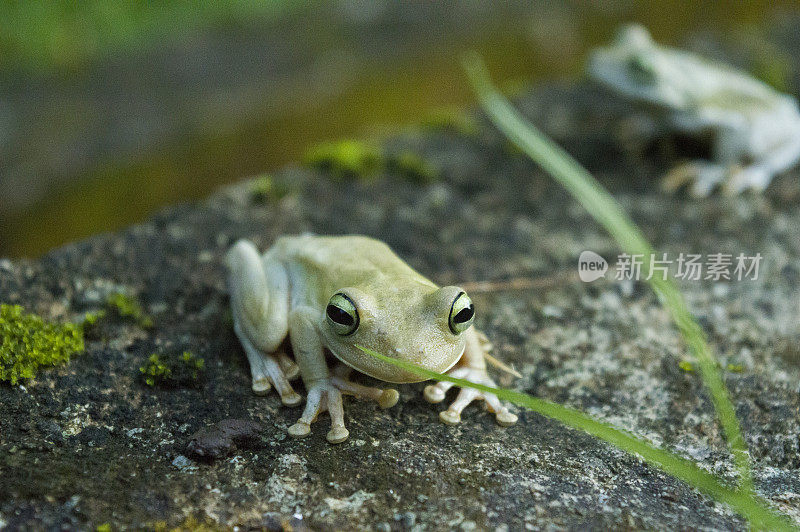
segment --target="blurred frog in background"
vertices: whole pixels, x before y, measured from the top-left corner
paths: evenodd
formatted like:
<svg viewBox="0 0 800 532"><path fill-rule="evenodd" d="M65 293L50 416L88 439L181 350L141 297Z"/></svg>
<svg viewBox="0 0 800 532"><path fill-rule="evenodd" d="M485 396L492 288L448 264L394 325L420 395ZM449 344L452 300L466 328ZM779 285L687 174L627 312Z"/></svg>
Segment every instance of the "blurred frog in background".
<svg viewBox="0 0 800 532"><path fill-rule="evenodd" d="M775 175L791 168L800 160L800 112L795 98L778 92L766 84L738 70L691 53L658 45L640 24L622 27L612 45L593 50L587 65L589 76L613 92L652 109L657 117L663 118L669 129L692 135L710 135L712 142L712 159L686 162L668 172L662 183L665 190L672 191L688 183L693 196L704 197L720 186L726 193L735 194L747 190L761 191L767 187Z"/></svg>

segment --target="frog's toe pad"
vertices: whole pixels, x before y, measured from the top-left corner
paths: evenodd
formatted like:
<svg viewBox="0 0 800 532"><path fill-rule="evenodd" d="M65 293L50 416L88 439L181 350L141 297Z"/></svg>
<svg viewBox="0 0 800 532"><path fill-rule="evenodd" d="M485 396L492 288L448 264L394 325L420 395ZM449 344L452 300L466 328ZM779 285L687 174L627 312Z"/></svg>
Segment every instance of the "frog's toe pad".
<svg viewBox="0 0 800 532"><path fill-rule="evenodd" d="M433 403L438 403L444 400L447 393L439 387L435 385L429 385L425 387L425 388L423 393L424 397L428 402Z"/></svg>
<svg viewBox="0 0 800 532"><path fill-rule="evenodd" d="M251 387L254 394L259 396L263 396L268 394L272 387L269 378L265 377L258 379L254 379Z"/></svg>
<svg viewBox="0 0 800 532"><path fill-rule="evenodd" d="M289 406L295 406L299 404L303 401L303 397L292 390L282 396L281 395L281 400L284 405Z"/></svg>
<svg viewBox="0 0 800 532"><path fill-rule="evenodd" d="M439 417L442 422L449 425L456 425L460 423L461 419L460 413L451 410L447 410L439 413Z"/></svg>
<svg viewBox="0 0 800 532"><path fill-rule="evenodd" d="M286 378L289 380L293 380L299 376L300 374L299 366L296 364L292 364L285 372Z"/></svg>
<svg viewBox="0 0 800 532"><path fill-rule="evenodd" d="M292 436L297 438L301 438L307 436L310 432L310 425L306 423L302 422L298 422L288 428L288 433Z"/></svg>
<svg viewBox="0 0 800 532"><path fill-rule="evenodd" d="M518 416L513 413L506 411L496 413L496 420L499 425L506 427L514 425L518 420Z"/></svg>
<svg viewBox="0 0 800 532"><path fill-rule="evenodd" d="M292 380L298 377L300 372L299 367L294 360L293 360L284 353L281 353L278 359L279 365L285 376L287 380Z"/></svg>
<svg viewBox="0 0 800 532"><path fill-rule="evenodd" d="M329 443L335 444L344 442L349 436L349 431L343 426L333 426L327 434L327 439Z"/></svg>
<svg viewBox="0 0 800 532"><path fill-rule="evenodd" d="M387 409L392 407L398 402L399 398L399 392L394 389L385 389L381 394L378 400L379 406L383 409Z"/></svg>

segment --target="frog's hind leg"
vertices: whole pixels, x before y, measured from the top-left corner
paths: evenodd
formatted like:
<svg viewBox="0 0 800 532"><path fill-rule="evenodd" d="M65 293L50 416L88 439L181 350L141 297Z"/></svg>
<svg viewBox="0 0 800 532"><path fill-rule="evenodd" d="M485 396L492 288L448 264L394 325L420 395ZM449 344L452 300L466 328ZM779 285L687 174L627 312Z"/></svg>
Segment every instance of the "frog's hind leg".
<svg viewBox="0 0 800 532"><path fill-rule="evenodd" d="M226 259L229 272L228 283L235 331L247 355L251 370L253 391L260 395L266 394L274 384L284 404L296 405L303 400L292 388L287 377L297 376L298 366L284 354L275 354L288 332L288 308L289 286L287 275L282 265L267 254L262 258L252 243L241 239L228 252Z"/></svg>

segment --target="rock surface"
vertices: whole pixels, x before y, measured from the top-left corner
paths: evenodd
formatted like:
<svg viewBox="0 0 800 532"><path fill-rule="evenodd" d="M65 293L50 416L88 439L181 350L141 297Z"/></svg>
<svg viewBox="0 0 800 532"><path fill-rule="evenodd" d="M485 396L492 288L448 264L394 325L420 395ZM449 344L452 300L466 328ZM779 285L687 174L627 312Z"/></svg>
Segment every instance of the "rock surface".
<svg viewBox="0 0 800 532"><path fill-rule="evenodd" d="M384 412L368 401L345 400L350 440L336 447L326 442L327 418L313 425L310 437L298 441L285 435L301 409L283 407L274 393L262 398L251 394L247 361L232 332L223 276L222 254L235 239L248 236L264 249L279 235L310 231L327 234L364 233L385 240L414 267L441 283L465 283L478 309L477 322L495 344L495 355L518 368L522 380L496 374L500 384L580 409L693 460L724 478L733 478L733 465L699 376L678 366L689 356L667 314L644 284L600 280L587 285L577 280L577 255L588 248L612 260L619 252L614 243L565 192L484 123L476 137L433 131L410 133L387 141L392 149L412 149L440 170L440 180L425 186L388 174L369 182L335 182L322 172L290 166L273 177L292 192L266 203L252 200L248 182L218 193L203 204L173 207L146 223L55 250L38 262L0 262L0 301L19 304L48 318L77 319L91 307L89 294L113 283L137 294L156 323L147 331L128 321L111 322L69 365L44 372L21 387L0 386L0 527L147 527L205 521L221 526L402 530L562 528L746 529L743 519L678 481L589 436L524 410L517 425L503 430L480 408L468 408L459 427L440 424L438 410L421 399L422 384L402 386L399 404ZM758 281L688 281L681 284L719 358L754 461L758 491L800 523L800 204L800 172L794 171L775 182L766 195L698 200L659 193L655 179L675 162L673 139L659 139L644 149L631 150L613 134L628 107L586 87L551 86L520 96L518 107L580 159L613 191L656 247L674 257L679 253L763 255ZM192 434L230 417L262 424L257 443L211 463L184 457ZM152 352L190 350L206 360L206 379L202 388L150 388L142 382L138 370ZM533 288L504 288L503 281L534 279Z"/></svg>

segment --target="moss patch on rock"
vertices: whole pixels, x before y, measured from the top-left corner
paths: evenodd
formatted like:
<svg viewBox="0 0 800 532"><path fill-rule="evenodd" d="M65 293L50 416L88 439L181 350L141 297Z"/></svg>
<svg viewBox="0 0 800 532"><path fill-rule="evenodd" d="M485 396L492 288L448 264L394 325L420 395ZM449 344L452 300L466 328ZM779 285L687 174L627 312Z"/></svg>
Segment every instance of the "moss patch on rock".
<svg viewBox="0 0 800 532"><path fill-rule="evenodd" d="M154 324L151 316L146 313L138 301L133 297L125 293L117 292L109 295L106 301L106 306L119 317L129 319L135 322L141 327L147 329L152 328Z"/></svg>
<svg viewBox="0 0 800 532"><path fill-rule="evenodd" d="M352 140L344 140L336 142L326 142L311 148L306 154L304 161L306 165L328 172L336 179L372 180L379 176L381 172L390 172L416 183L425 184L438 180L440 176L440 170L421 155L410 149L403 149L397 152L389 151L388 153L381 148L367 142ZM268 190L270 183L265 183Z"/></svg>
<svg viewBox="0 0 800 532"><path fill-rule="evenodd" d="M459 109L449 108L442 108L432 112L420 123L421 129L437 132L451 132L464 137L473 138L479 135L479 125L476 119L470 114Z"/></svg>
<svg viewBox="0 0 800 532"><path fill-rule="evenodd" d="M406 149L387 158L387 165L388 169L413 182L421 184L427 184L436 181L440 178L440 174L439 169L414 151Z"/></svg>
<svg viewBox="0 0 800 532"><path fill-rule="evenodd" d="M13 385L24 379L33 378L40 367L61 364L67 362L71 356L84 350L83 330L80 326L73 324L58 324L46 322L40 316L25 313L21 306L0 304L0 380L9 382Z"/></svg>
<svg viewBox="0 0 800 532"><path fill-rule="evenodd" d="M138 368L145 384L152 387L159 386L167 387L186 386L198 386L204 377L205 367L204 359L197 357L193 352L185 351L180 356L169 356L156 353L151 354L146 364Z"/></svg>
<svg viewBox="0 0 800 532"><path fill-rule="evenodd" d="M342 140L334 142L324 142L310 148L306 153L303 160L306 165L328 171L337 179L371 179L384 167L384 158L380 148L368 142L353 140Z"/></svg>
<svg viewBox="0 0 800 532"><path fill-rule="evenodd" d="M288 195L291 191L289 187L284 183L276 181L272 175L268 174L264 174L253 179L251 183L250 194L251 200L257 204L264 204L270 202L278 201Z"/></svg>

